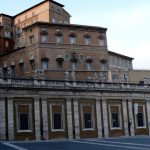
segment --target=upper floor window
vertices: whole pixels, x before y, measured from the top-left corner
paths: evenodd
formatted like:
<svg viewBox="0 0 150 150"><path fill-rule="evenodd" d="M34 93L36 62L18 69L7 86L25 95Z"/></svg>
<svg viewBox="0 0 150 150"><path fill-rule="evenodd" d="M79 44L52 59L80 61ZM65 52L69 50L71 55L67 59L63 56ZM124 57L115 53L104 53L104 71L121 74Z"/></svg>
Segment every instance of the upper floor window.
<svg viewBox="0 0 150 150"><path fill-rule="evenodd" d="M40 34L41 34L41 42L44 43L48 41L48 32L44 30L42 30Z"/></svg>
<svg viewBox="0 0 150 150"><path fill-rule="evenodd" d="M5 47L8 48L9 46L9 42L7 41L5 41Z"/></svg>
<svg viewBox="0 0 150 150"><path fill-rule="evenodd" d="M84 36L84 41L85 45L90 45L91 43L91 37L87 32Z"/></svg>
<svg viewBox="0 0 150 150"><path fill-rule="evenodd" d="M55 11L55 9L53 5L51 8L52 11Z"/></svg>
<svg viewBox="0 0 150 150"><path fill-rule="evenodd" d="M100 46L104 46L105 44L105 36L104 35L100 35L98 38L99 47Z"/></svg>
<svg viewBox="0 0 150 150"><path fill-rule="evenodd" d="M58 44L62 43L63 37L63 35L60 31L60 29L57 29L56 34L55 32L56 38L56 43L60 43Z"/></svg>
<svg viewBox="0 0 150 150"><path fill-rule="evenodd" d="M105 70L107 69L107 60L103 59L100 61L100 70L104 71Z"/></svg>
<svg viewBox="0 0 150 150"><path fill-rule="evenodd" d="M30 43L31 44L35 43L34 42L34 35L33 35L29 37Z"/></svg>
<svg viewBox="0 0 150 150"><path fill-rule="evenodd" d="M70 39L70 44L76 44L76 37L75 33L71 32L69 35Z"/></svg>
<svg viewBox="0 0 150 150"><path fill-rule="evenodd" d="M41 59L41 65L43 70L47 70L48 68L49 59L45 57Z"/></svg>
<svg viewBox="0 0 150 150"><path fill-rule="evenodd" d="M52 17L52 23L56 23L56 18L54 17Z"/></svg>

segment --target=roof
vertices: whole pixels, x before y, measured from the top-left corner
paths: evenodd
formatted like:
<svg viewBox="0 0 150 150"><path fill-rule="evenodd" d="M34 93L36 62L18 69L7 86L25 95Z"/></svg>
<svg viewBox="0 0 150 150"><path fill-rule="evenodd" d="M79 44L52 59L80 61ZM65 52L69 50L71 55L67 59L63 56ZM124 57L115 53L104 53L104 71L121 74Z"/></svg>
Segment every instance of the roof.
<svg viewBox="0 0 150 150"><path fill-rule="evenodd" d="M25 10L14 16L15 17L30 10L48 1L49 1L55 4L61 6L59 7L63 7L65 6L61 4L52 0L45 0L41 2Z"/></svg>
<svg viewBox="0 0 150 150"><path fill-rule="evenodd" d="M108 51L108 54L111 54L120 56L128 59L133 60L134 58L124 55L114 52L110 51Z"/></svg>
<svg viewBox="0 0 150 150"><path fill-rule="evenodd" d="M75 29L78 28L84 29L83 28L87 30L90 29L102 30L107 31L107 28L105 28L97 26L90 26L86 25L72 24L64 24L56 23L42 22L37 22L33 24L25 28L25 29L29 27L37 25L41 25L54 26L58 28L61 27L67 27Z"/></svg>
<svg viewBox="0 0 150 150"><path fill-rule="evenodd" d="M1 13L0 16L4 16L13 18L14 17L6 14Z"/></svg>

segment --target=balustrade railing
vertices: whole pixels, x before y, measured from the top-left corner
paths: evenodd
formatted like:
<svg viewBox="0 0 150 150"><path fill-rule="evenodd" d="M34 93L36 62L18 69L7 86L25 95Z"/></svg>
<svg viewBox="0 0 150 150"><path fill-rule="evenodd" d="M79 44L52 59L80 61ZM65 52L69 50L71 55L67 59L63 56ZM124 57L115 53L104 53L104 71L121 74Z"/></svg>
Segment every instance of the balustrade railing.
<svg viewBox="0 0 150 150"><path fill-rule="evenodd" d="M80 89L97 90L118 90L135 91L150 91L150 85L146 84L137 84L125 83L121 83L103 82L94 82L78 81L74 81L56 80L48 80L34 79L30 79L12 78L0 78L0 88L7 87L15 87L38 88L51 88L71 89Z"/></svg>

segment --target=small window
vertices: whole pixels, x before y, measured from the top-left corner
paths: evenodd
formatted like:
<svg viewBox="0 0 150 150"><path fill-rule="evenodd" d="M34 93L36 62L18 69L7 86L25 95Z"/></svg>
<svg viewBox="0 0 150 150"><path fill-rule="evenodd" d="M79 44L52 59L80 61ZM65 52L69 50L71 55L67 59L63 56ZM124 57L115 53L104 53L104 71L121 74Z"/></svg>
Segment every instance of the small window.
<svg viewBox="0 0 150 150"><path fill-rule="evenodd" d="M62 36L57 36L56 34L56 43L61 44L62 42L62 38L63 40Z"/></svg>
<svg viewBox="0 0 150 150"><path fill-rule="evenodd" d="M20 63L19 66L19 70L20 74L24 74L24 63Z"/></svg>
<svg viewBox="0 0 150 150"><path fill-rule="evenodd" d="M142 127L145 126L144 123L144 116L142 112L141 112L137 114L137 125L138 127Z"/></svg>
<svg viewBox="0 0 150 150"><path fill-rule="evenodd" d="M8 48L9 46L9 42L7 41L5 41L5 47Z"/></svg>
<svg viewBox="0 0 150 150"><path fill-rule="evenodd" d="M82 61L84 60L84 56L81 54L79 57L81 62Z"/></svg>
<svg viewBox="0 0 150 150"><path fill-rule="evenodd" d="M76 62L72 62L71 67L71 68L73 71L76 70L77 66L77 63Z"/></svg>
<svg viewBox="0 0 150 150"><path fill-rule="evenodd" d="M62 118L61 113L53 113L53 129L63 129L62 120Z"/></svg>
<svg viewBox="0 0 150 150"><path fill-rule="evenodd" d="M48 61L49 63L48 59L46 60L47 59L41 61L42 68L43 70L47 70L48 68Z"/></svg>
<svg viewBox="0 0 150 150"><path fill-rule="evenodd" d="M85 46L86 45L90 45L91 43L91 38L89 37L84 37Z"/></svg>
<svg viewBox="0 0 150 150"><path fill-rule="evenodd" d="M11 74L13 78L15 75L15 66L13 66L15 65L11 66Z"/></svg>
<svg viewBox="0 0 150 150"><path fill-rule="evenodd" d="M30 67L32 71L35 70L35 61L36 60L32 59L28 62L30 62Z"/></svg>
<svg viewBox="0 0 150 150"><path fill-rule="evenodd" d="M69 54L65 54L64 57L64 58L66 61L70 59L70 55Z"/></svg>
<svg viewBox="0 0 150 150"><path fill-rule="evenodd" d="M48 39L48 35L46 34L41 34L41 41L42 43L46 43Z"/></svg>
<svg viewBox="0 0 150 150"><path fill-rule="evenodd" d="M56 21L55 17L52 17L52 23L56 23Z"/></svg>
<svg viewBox="0 0 150 150"><path fill-rule="evenodd" d="M119 116L118 112L112 112L112 127L115 128L121 127L120 126L120 122L119 124L120 120L119 122Z"/></svg>
<svg viewBox="0 0 150 150"><path fill-rule="evenodd" d="M92 70L92 62L87 62L86 65L87 65L87 69L88 71Z"/></svg>
<svg viewBox="0 0 150 150"><path fill-rule="evenodd" d="M34 35L33 35L29 37L30 43L31 44L35 43L34 42Z"/></svg>
<svg viewBox="0 0 150 150"><path fill-rule="evenodd" d="M85 129L92 128L92 118L91 113L86 113L88 112L84 113L84 124L83 124Z"/></svg>
<svg viewBox="0 0 150 150"><path fill-rule="evenodd" d="M19 113L19 130L30 130L30 125L29 114L27 113Z"/></svg>
<svg viewBox="0 0 150 150"><path fill-rule="evenodd" d="M70 37L70 44L76 44L76 37Z"/></svg>

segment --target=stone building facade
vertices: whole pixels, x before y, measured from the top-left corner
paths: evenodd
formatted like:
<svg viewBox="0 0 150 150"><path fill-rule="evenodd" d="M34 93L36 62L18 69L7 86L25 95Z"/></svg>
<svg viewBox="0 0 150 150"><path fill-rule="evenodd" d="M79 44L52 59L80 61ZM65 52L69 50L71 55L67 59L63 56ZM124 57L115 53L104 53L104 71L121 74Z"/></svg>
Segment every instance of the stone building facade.
<svg viewBox="0 0 150 150"><path fill-rule="evenodd" d="M0 90L0 102L1 106L0 113L0 140L41 140L62 138L66 138L70 139L75 138L98 138L107 137L145 135L150 135L150 125L149 127L150 119L150 96L149 85L132 84L122 83L109 83L74 81L75 82L67 81L42 80L22 79L0 79L0 84L2 88Z"/></svg>
<svg viewBox="0 0 150 150"><path fill-rule="evenodd" d="M93 138L142 135L149 135L150 131L150 96L149 85L144 83L148 83L149 76L149 72L144 72L133 78L137 71L133 70L132 63L133 58L113 52L108 50L107 43L107 29L102 27L74 24L70 24L70 14L65 10L63 5L52 0L46 0L14 16L10 16L5 14L0 14L0 140L43 140L61 138Z"/></svg>

